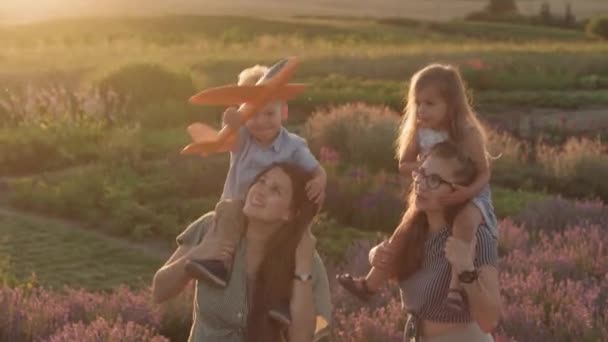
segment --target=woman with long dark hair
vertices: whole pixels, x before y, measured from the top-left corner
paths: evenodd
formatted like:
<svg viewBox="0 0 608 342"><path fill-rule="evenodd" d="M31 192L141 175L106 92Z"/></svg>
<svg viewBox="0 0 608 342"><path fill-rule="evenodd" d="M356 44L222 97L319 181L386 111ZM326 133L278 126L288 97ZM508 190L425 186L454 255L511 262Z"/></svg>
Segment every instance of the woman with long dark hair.
<svg viewBox="0 0 608 342"><path fill-rule="evenodd" d="M193 342L272 342L286 340L290 342L309 342L313 340L317 315L329 322L331 317L331 307L328 281L324 265L315 250L315 241L310 231L311 222L319 208L307 198L305 186L311 176L296 166L285 164L274 164L258 176L248 192L242 211L245 217L245 233L237 247L229 281L226 288L213 287L206 282L197 281L194 305L194 320L189 340ZM206 239L201 243L203 235L212 230L214 213L208 213L196 221L177 237L178 248L162 268L157 271L153 281L153 294L155 301L161 302L178 295L192 278L187 271L189 263L195 260L206 259L212 247L213 239ZM270 312L288 304L289 324L285 325L271 318Z"/></svg>

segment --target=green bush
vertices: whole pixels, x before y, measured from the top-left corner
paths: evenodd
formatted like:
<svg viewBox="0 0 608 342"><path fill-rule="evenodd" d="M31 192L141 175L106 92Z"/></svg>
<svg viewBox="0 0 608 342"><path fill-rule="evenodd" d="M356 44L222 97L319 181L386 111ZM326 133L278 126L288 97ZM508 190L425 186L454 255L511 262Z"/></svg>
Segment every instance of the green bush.
<svg viewBox="0 0 608 342"><path fill-rule="evenodd" d="M88 122L81 124L72 124L60 121L47 124L39 123L0 128L0 175L13 176L57 169L81 163L86 163L95 159L99 152L98 150L112 130L94 122Z"/></svg>
<svg viewBox="0 0 608 342"><path fill-rule="evenodd" d="M399 125L399 115L385 107L376 107L358 103L356 104L349 104L333 108L328 111L321 111L315 112L305 125L303 132L313 152L319 154L322 147L330 148L338 152L341 159L348 163L356 165L365 165L373 172L381 169L394 170L396 166L393 147Z"/></svg>
<svg viewBox="0 0 608 342"><path fill-rule="evenodd" d="M538 145L536 153L536 159L540 166L544 182L553 193L560 193L566 196L585 198L599 197L604 200L608 199L608 183L603 176L608 173L608 154L606 154L606 148L599 139L593 140L586 138L571 138L562 146L557 147L545 145Z"/></svg>
<svg viewBox="0 0 608 342"><path fill-rule="evenodd" d="M128 99L128 108L132 111L154 104L162 103L169 100L173 100L187 102L188 98L195 93L195 88L191 76L188 74L171 70L162 65L147 63L130 63L111 71L95 82L100 89L105 92L114 91L124 98Z"/></svg>
<svg viewBox="0 0 608 342"><path fill-rule="evenodd" d="M337 263L343 260L346 250L352 245L353 241L377 239L380 240L381 234L370 232L365 232L355 228L341 225L338 221L330 217L326 214L321 214L318 218L315 225L313 225L313 233L317 239L317 249L323 256L326 263L332 264Z"/></svg>
<svg viewBox="0 0 608 342"><path fill-rule="evenodd" d="M519 190L512 190L500 187L493 187L492 192L493 204L495 209L495 213L498 218L501 219L514 216L518 214L528 207L532 203L545 199L547 196L543 193Z"/></svg>
<svg viewBox="0 0 608 342"><path fill-rule="evenodd" d="M589 36L604 39L608 39L608 16L604 15L603 16L599 16L591 19L587 24L586 28L586 32Z"/></svg>
<svg viewBox="0 0 608 342"><path fill-rule="evenodd" d="M365 167L346 166L341 170L334 171L329 168L329 173L324 210L343 225L355 227L364 230L390 232L396 227L405 208L403 185L398 175L386 173L382 171L371 175Z"/></svg>
<svg viewBox="0 0 608 342"><path fill-rule="evenodd" d="M142 104L142 107L136 110L133 114L134 116L132 120L137 122L147 129L165 129L169 127L183 127L184 134L186 126L195 121L199 121L209 123L219 122L223 110L215 107L200 107L189 104L185 98L178 99L170 99L160 102L152 101L146 104Z"/></svg>
<svg viewBox="0 0 608 342"><path fill-rule="evenodd" d="M527 162L529 151L528 145L524 142L517 139L508 133L489 130L487 132L487 147L491 160L491 184L497 184L516 189L523 187L529 182L530 172L530 167Z"/></svg>
<svg viewBox="0 0 608 342"><path fill-rule="evenodd" d="M517 6L514 0L490 0L483 10L469 14L466 18L469 20L490 21L499 21L517 23L526 22L525 17L519 14Z"/></svg>
<svg viewBox="0 0 608 342"><path fill-rule="evenodd" d="M16 127L0 127L0 163L0 176L17 176L59 170L74 166L98 162L108 165L129 164L135 167L145 160L166 158L170 156L176 156L183 147L190 142L190 138L186 130L185 125L174 128L150 128L135 124L107 127L101 124L90 122L79 124L72 122L54 122L48 125L40 123L38 124L20 125Z"/></svg>
<svg viewBox="0 0 608 342"><path fill-rule="evenodd" d="M11 270L11 264L9 258L8 258L4 256L0 256L0 287L5 286L12 286L16 285L17 281L17 279L14 275Z"/></svg>
<svg viewBox="0 0 608 342"><path fill-rule="evenodd" d="M592 75L587 75L580 78L579 81L582 88L593 90L602 89L608 89L608 76L606 75L590 74Z"/></svg>
<svg viewBox="0 0 608 342"><path fill-rule="evenodd" d="M224 156L203 159L186 158L150 163L143 163L134 168L128 164L106 165L77 169L52 177L39 176L10 181L10 204L16 207L79 221L112 234L130 237L135 239L158 238L173 239L187 224L208 211L213 209L219 197L226 174L228 162Z"/></svg>

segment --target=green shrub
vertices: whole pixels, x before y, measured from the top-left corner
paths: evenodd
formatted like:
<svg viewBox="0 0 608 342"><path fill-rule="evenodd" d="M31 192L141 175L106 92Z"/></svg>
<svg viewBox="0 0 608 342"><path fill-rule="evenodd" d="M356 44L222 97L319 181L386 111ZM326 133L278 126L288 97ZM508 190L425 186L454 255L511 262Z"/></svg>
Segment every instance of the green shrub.
<svg viewBox="0 0 608 342"><path fill-rule="evenodd" d="M370 173L367 168L349 165L344 165L337 167L330 165L325 165L328 172L328 182L324 209L331 217L336 219L340 224L370 231L376 231L391 232L397 225L405 208L403 178L396 174L382 171L375 173Z"/></svg>
<svg viewBox="0 0 608 342"><path fill-rule="evenodd" d="M529 181L530 167L527 162L528 156L528 147L526 143L517 139L508 133L491 130L487 130L487 147L491 160L491 184L498 184L517 189L522 187Z"/></svg>
<svg viewBox="0 0 608 342"><path fill-rule="evenodd" d="M5 286L13 286L17 284L17 279L12 272L11 267L10 259L4 256L0 256L0 287Z"/></svg>
<svg viewBox="0 0 608 342"><path fill-rule="evenodd" d="M557 147L540 144L537 148L536 159L539 164L546 184L555 193L561 193L567 196L583 198L590 198L598 196L604 200L608 199L608 183L602 175L608 174L608 157L605 147L599 139L593 140L586 138L570 138L563 146Z"/></svg>
<svg viewBox="0 0 608 342"><path fill-rule="evenodd" d="M170 99L159 102L152 101L146 104L142 104L142 107L134 112L134 116L132 120L137 122L147 129L165 129L169 127L183 127L184 134L186 126L195 121L199 121L209 123L219 122L223 110L215 107L200 107L189 104L185 98L178 99Z"/></svg>
<svg viewBox="0 0 608 342"><path fill-rule="evenodd" d="M608 88L608 76L604 75L592 74L591 75L587 75L580 78L579 81L582 88L593 90L600 89L604 89Z"/></svg>
<svg viewBox="0 0 608 342"><path fill-rule="evenodd" d="M497 21L517 23L525 22L526 21L525 17L519 14L517 6L514 0L490 0L482 11L475 12L470 14L465 17L469 20L490 21Z"/></svg>
<svg viewBox="0 0 608 342"><path fill-rule="evenodd" d="M608 16L604 15L602 16L598 16L588 21L586 28L586 33L590 36L603 39L608 39Z"/></svg>
<svg viewBox="0 0 608 342"><path fill-rule="evenodd" d="M10 181L10 204L16 207L79 221L112 234L130 237L135 239L164 238L171 240L189 223L206 212L213 209L219 197L226 174L228 161L223 156L203 159L186 158L150 163L142 163L136 168L129 164L106 165L77 169L52 177L39 176Z"/></svg>
<svg viewBox="0 0 608 342"><path fill-rule="evenodd" d="M47 124L39 123L0 128L0 175L11 175L28 174L37 172L57 169L81 163L86 163L95 159L98 154L98 150L112 130L104 127L98 123L90 122L79 124L67 123L63 121L58 121Z"/></svg>
<svg viewBox="0 0 608 342"><path fill-rule="evenodd" d="M128 164L135 167L145 160L166 158L170 156L176 156L183 147L190 142L190 138L186 130L185 125L174 128L151 128L136 124L132 124L108 127L97 123L90 122L78 124L71 122L54 122L49 125L41 124L20 125L16 127L0 127L0 163L0 176L17 176L58 170L80 165L98 162L108 165Z"/></svg>
<svg viewBox="0 0 608 342"><path fill-rule="evenodd" d="M500 187L492 187L492 198L496 216L501 219L517 215L525 209L532 203L545 199L547 196L543 193L519 190L512 190Z"/></svg>
<svg viewBox="0 0 608 342"><path fill-rule="evenodd" d="M396 166L394 155L394 143L399 124L399 115L385 107L376 107L358 103L356 104L349 104L333 108L328 111L319 111L313 114L304 127L303 134L306 138L313 152L318 154L323 146L337 151L341 159L348 163L356 165L365 165L373 172L381 169L394 170Z"/></svg>
<svg viewBox="0 0 608 342"><path fill-rule="evenodd" d="M168 100L173 100L186 102L190 96L195 93L195 89L191 75L181 72L173 71L162 65L146 63L130 63L113 70L96 81L101 90L105 92L112 91L116 92L124 98L128 99L129 106L128 107L131 111L155 104L162 103Z"/></svg>
<svg viewBox="0 0 608 342"><path fill-rule="evenodd" d="M358 229L342 225L334 219L325 214L321 214L318 218L315 225L313 225L313 233L317 239L317 249L323 256L325 262L330 264L342 261L345 253L352 244L353 241L360 240L380 239L381 234L369 232L365 232Z"/></svg>

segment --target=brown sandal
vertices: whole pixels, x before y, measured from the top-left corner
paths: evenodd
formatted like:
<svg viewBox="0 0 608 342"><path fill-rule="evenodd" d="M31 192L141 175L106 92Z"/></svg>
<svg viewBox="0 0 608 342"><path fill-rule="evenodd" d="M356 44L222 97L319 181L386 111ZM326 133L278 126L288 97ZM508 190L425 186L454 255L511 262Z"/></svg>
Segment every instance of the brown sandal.
<svg viewBox="0 0 608 342"><path fill-rule="evenodd" d="M363 278L354 278L349 274L344 274L340 275L337 275L336 278L342 287L343 287L352 294L362 301L367 302L375 293L368 288L366 280Z"/></svg>

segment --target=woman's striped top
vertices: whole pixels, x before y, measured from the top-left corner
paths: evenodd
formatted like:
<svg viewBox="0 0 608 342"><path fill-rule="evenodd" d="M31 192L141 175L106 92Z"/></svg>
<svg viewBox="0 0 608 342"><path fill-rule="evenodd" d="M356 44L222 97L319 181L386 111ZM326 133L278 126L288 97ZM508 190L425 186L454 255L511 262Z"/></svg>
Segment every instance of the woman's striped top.
<svg viewBox="0 0 608 342"><path fill-rule="evenodd" d="M445 256L444 248L447 240L450 235L450 230L446 228L429 236L425 244L425 255L420 269L407 279L400 282L402 302L405 310L416 315L420 318L426 320L449 323L466 323L472 321L469 310L465 310L459 313L451 311L445 306L444 302L448 292L451 274L451 267ZM497 240L484 223L478 227L477 232L476 256L474 262L475 267L486 265L497 266L498 257Z"/></svg>

